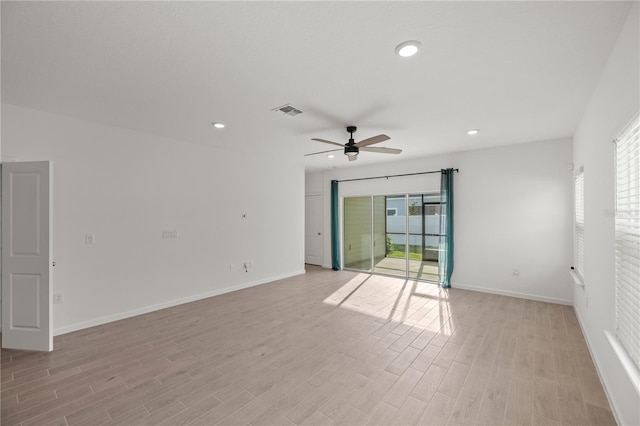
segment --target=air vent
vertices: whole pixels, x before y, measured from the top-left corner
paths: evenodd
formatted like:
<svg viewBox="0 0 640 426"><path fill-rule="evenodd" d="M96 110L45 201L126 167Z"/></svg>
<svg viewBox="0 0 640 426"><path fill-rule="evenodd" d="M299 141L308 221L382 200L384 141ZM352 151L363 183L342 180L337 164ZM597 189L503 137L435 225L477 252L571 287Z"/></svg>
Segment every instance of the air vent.
<svg viewBox="0 0 640 426"><path fill-rule="evenodd" d="M272 109L272 111L276 112L280 112L287 116L292 117L296 116L302 113L302 111L294 107L289 104L285 104L285 105Z"/></svg>

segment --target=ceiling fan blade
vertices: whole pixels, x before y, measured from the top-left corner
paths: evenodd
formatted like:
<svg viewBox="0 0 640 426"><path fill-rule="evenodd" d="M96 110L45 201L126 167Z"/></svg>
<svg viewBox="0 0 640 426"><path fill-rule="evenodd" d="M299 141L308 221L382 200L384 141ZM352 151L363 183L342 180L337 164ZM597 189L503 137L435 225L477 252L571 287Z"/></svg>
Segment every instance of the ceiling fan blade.
<svg viewBox="0 0 640 426"><path fill-rule="evenodd" d="M322 139L317 138L313 138L310 140L321 142L330 144L335 145L342 147L344 147L344 144L337 143L335 142Z"/></svg>
<svg viewBox="0 0 640 426"><path fill-rule="evenodd" d="M356 147L363 147L374 144L382 142L390 139L390 137L386 135L382 134L366 139L365 139L355 144Z"/></svg>
<svg viewBox="0 0 640 426"><path fill-rule="evenodd" d="M381 147L364 147L360 148L361 151L374 152L381 153L394 154L398 154L402 152L402 150L400 149Z"/></svg>
<svg viewBox="0 0 640 426"><path fill-rule="evenodd" d="M323 151L307 154L303 155L305 156L309 156L326 153L340 151L342 151L342 149L332 149L334 150L329 150Z"/></svg>
<svg viewBox="0 0 640 426"><path fill-rule="evenodd" d="M352 161L356 161L358 157L358 155L350 155L352 156L348 156L348 160L351 162Z"/></svg>

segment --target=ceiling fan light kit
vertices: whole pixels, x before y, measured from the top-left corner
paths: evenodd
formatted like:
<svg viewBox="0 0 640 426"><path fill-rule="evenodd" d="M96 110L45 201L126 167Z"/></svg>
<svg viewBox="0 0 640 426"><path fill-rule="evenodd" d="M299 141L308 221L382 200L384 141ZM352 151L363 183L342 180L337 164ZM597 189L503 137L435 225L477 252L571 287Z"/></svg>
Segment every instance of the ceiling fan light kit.
<svg viewBox="0 0 640 426"><path fill-rule="evenodd" d="M348 156L356 156L359 154L359 150L357 147L353 146L346 146L344 150L344 154Z"/></svg>

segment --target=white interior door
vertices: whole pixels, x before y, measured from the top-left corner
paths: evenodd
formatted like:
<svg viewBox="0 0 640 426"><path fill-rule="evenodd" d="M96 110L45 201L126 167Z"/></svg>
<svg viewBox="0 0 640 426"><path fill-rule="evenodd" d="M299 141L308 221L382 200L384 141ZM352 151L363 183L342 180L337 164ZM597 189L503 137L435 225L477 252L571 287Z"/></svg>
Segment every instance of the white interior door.
<svg viewBox="0 0 640 426"><path fill-rule="evenodd" d="M305 263L317 265L322 265L323 261L323 237L322 233L323 227L323 200L322 195L309 195L305 197Z"/></svg>
<svg viewBox="0 0 640 426"><path fill-rule="evenodd" d="M51 224L51 171L50 162L26 162L4 163L2 169L2 347L9 348L43 351L53 351L52 317L51 240L50 236Z"/></svg>

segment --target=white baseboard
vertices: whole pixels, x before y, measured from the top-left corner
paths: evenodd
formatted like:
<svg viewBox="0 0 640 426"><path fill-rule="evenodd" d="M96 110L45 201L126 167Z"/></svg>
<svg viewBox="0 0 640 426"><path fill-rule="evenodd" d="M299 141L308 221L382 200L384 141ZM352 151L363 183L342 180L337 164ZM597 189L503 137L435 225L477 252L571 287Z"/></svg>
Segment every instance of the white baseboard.
<svg viewBox="0 0 640 426"><path fill-rule="evenodd" d="M590 354L594 362L597 374L603 386L603 389L612 410L613 415L618 425L622 425L621 419L619 415L619 412L609 392L606 380L604 380L604 376L602 375L600 366L601 364L595 352L592 348L591 340L584 326L582 319L578 310L574 306L574 311L578 320L582 333L584 337Z"/></svg>
<svg viewBox="0 0 640 426"><path fill-rule="evenodd" d="M289 273L249 282L214 290L208 292L168 301L153 305L147 306L129 311L106 316L65 326L54 328L53 333L56 336L100 325L119 320L179 305L235 291L303 274L305 274L305 270L301 270Z"/></svg>
<svg viewBox="0 0 640 426"><path fill-rule="evenodd" d="M468 290L500 295L508 296L544 302L551 303L567 305L573 305L573 300L568 300L548 297L518 292L502 290L497 289L473 286L466 285L457 283L452 283L452 288Z"/></svg>

